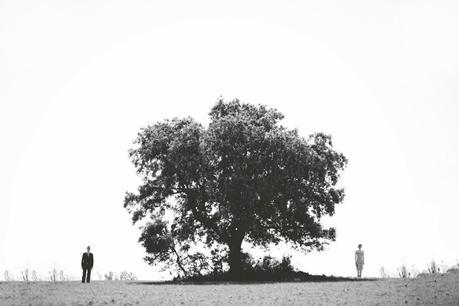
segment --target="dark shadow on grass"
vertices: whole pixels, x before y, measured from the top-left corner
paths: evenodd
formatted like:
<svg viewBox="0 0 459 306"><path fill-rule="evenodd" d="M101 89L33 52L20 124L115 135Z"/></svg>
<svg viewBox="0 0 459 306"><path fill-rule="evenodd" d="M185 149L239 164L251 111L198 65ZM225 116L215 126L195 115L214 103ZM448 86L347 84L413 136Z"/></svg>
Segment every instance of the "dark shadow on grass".
<svg viewBox="0 0 459 306"><path fill-rule="evenodd" d="M296 282L294 283L303 282L347 282L374 281L378 279L374 278L356 278L332 276L320 275L311 275L311 274L299 271L291 271L287 274L269 273L265 271L261 271L257 272L247 273L242 275L237 279L232 279L228 273L214 274L199 276L201 275L186 278L176 279L168 281L144 281L130 282L130 284L145 285L214 285L237 284L256 284L277 283L282 282L289 283Z"/></svg>

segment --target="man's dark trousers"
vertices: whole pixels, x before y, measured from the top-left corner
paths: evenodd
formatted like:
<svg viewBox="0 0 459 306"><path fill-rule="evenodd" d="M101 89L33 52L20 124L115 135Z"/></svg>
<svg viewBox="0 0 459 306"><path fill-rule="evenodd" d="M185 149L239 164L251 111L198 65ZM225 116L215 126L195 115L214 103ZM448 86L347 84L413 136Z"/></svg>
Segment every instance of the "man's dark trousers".
<svg viewBox="0 0 459 306"><path fill-rule="evenodd" d="M89 283L90 281L91 272L91 268L83 268L83 272L82 281L84 283L86 278L86 282Z"/></svg>

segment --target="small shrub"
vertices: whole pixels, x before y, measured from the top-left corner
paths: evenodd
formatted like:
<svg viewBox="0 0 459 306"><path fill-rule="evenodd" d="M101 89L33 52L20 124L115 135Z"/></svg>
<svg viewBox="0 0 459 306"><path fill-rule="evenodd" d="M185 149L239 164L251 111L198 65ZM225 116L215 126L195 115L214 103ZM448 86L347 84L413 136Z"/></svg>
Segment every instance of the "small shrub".
<svg viewBox="0 0 459 306"><path fill-rule="evenodd" d="M137 278L134 273L130 272L129 273L126 271L124 271L120 273L119 279L123 281L132 281L137 280Z"/></svg>
<svg viewBox="0 0 459 306"><path fill-rule="evenodd" d="M419 272L414 266L413 264L411 267L411 270L409 274L410 274L410 277L415 278L418 276Z"/></svg>
<svg viewBox="0 0 459 306"><path fill-rule="evenodd" d="M54 282L58 281L58 272L54 267L54 269L48 272L49 278L50 281Z"/></svg>
<svg viewBox="0 0 459 306"><path fill-rule="evenodd" d="M241 258L242 270L245 271L250 271L254 269L256 265L257 264L255 260L252 256L251 254L245 252L241 252Z"/></svg>
<svg viewBox="0 0 459 306"><path fill-rule="evenodd" d="M459 273L459 265L455 265L453 266L449 268L448 268L446 272L449 273Z"/></svg>
<svg viewBox="0 0 459 306"><path fill-rule="evenodd" d="M383 266L382 268L381 266L380 271L380 277L383 278L389 278L389 274L388 273Z"/></svg>
<svg viewBox="0 0 459 306"><path fill-rule="evenodd" d="M433 274L441 273L440 272L440 268L434 260L432 260L428 265L428 270L427 268L428 273Z"/></svg>
<svg viewBox="0 0 459 306"><path fill-rule="evenodd" d="M222 253L221 249L217 248L215 248L211 250L211 255L212 269L211 273L214 274L219 274L223 273L223 262L224 262L226 258L224 254L223 256Z"/></svg>
<svg viewBox="0 0 459 306"><path fill-rule="evenodd" d="M398 276L401 278L408 278L410 275L406 266L406 265L403 264L402 266L398 268Z"/></svg>
<svg viewBox="0 0 459 306"><path fill-rule="evenodd" d="M268 255L256 261L250 256L243 257L243 269L247 274L248 278L252 278L264 280L271 280L276 279L280 280L290 278L295 274L295 270L292 265L290 256L285 256L280 260L279 260Z"/></svg>
<svg viewBox="0 0 459 306"><path fill-rule="evenodd" d="M29 270L27 267L25 270L21 271L21 275L22 281L27 282L29 282Z"/></svg>
<svg viewBox="0 0 459 306"><path fill-rule="evenodd" d="M36 271L34 269L31 274L31 277L33 281L41 281L40 277L38 276Z"/></svg>
<svg viewBox="0 0 459 306"><path fill-rule="evenodd" d="M10 281L14 281L14 279L12 275L10 274L8 270L5 270L4 273L4 277L5 281L10 282Z"/></svg>
<svg viewBox="0 0 459 306"><path fill-rule="evenodd" d="M67 281L68 279L68 278L65 274L63 270L60 270L59 273L59 281Z"/></svg>
<svg viewBox="0 0 459 306"><path fill-rule="evenodd" d="M104 276L105 280L106 280L110 281L115 280L115 273L111 271L107 273Z"/></svg>
<svg viewBox="0 0 459 306"><path fill-rule="evenodd" d="M188 266L189 266L188 270L191 275L201 275L202 277L202 271L206 271L210 270L210 266L207 260L207 258L203 253L197 252L193 254L188 254L187 259L188 263L189 262Z"/></svg>

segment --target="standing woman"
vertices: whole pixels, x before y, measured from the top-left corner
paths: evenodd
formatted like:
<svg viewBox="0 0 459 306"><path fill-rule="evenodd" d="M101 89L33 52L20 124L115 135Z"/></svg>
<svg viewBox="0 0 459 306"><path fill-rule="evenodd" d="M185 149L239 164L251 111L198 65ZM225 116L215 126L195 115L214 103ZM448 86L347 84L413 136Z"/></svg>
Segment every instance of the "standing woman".
<svg viewBox="0 0 459 306"><path fill-rule="evenodd" d="M359 244L358 246L358 250L355 251L355 261L357 272L357 277L360 278L362 273L364 262L364 251L360 248L362 248L362 244Z"/></svg>

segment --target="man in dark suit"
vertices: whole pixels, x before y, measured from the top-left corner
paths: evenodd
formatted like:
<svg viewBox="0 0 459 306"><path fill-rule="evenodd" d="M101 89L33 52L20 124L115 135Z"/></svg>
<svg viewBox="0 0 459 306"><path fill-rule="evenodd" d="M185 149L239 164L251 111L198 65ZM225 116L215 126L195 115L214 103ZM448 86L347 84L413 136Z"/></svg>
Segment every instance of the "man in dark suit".
<svg viewBox="0 0 459 306"><path fill-rule="evenodd" d="M85 283L85 279L87 283L90 283L90 278L91 272L93 265L94 262L93 255L90 251L90 247L88 245L87 250L87 252L83 253L82 257L81 264L83 270L82 283Z"/></svg>

